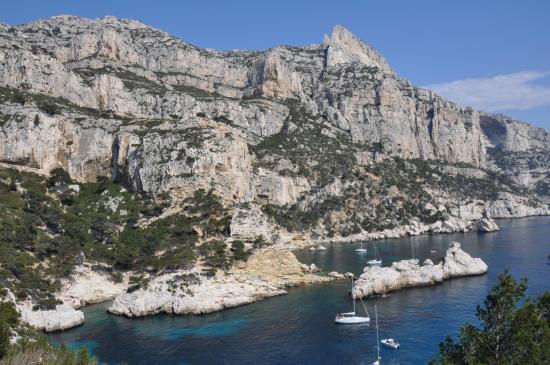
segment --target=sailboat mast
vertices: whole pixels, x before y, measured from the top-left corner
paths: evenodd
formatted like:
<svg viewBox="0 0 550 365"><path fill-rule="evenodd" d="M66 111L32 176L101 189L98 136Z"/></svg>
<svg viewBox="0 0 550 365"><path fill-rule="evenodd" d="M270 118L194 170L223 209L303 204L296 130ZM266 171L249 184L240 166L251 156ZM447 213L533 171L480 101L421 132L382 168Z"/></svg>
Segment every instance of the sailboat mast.
<svg viewBox="0 0 550 365"><path fill-rule="evenodd" d="M379 336L378 329L377 312L377 307L375 303L375 315L376 329L377 347L377 359L380 359L379 348Z"/></svg>
<svg viewBox="0 0 550 365"><path fill-rule="evenodd" d="M356 311L355 304L355 300L353 296L353 285L354 279L352 276L351 281L352 282L351 289L351 295L353 303L353 312L355 315Z"/></svg>

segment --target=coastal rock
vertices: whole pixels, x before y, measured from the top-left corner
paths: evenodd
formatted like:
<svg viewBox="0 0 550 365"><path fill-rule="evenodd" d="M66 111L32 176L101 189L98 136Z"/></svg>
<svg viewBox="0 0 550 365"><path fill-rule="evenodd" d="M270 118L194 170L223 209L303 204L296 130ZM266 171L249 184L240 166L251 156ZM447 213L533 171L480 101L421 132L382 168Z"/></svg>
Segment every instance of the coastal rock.
<svg viewBox="0 0 550 365"><path fill-rule="evenodd" d="M219 272L214 278L205 278L198 270L182 271L162 275L151 280L146 289L140 289L133 292L119 295L108 309L110 313L132 317L137 317L161 313L188 314L203 314L251 303L264 298L286 294L285 287L298 285L304 283L326 281L334 279L324 276L314 275L315 267L309 267L305 274L303 267L290 251L278 247L269 247L255 252L242 268L238 268L226 273Z"/></svg>
<svg viewBox="0 0 550 365"><path fill-rule="evenodd" d="M482 218L482 219L476 222L475 225L477 231L480 232L489 232L498 231L499 229L498 225L496 223L493 219L489 218Z"/></svg>
<svg viewBox="0 0 550 365"><path fill-rule="evenodd" d="M186 290L174 289L172 284L178 280L177 274L161 277L151 282L146 290L140 290L118 296L108 309L110 313L132 317L138 317L160 313L187 314L202 314L209 313L240 305L248 304L267 297L285 294L285 290L261 280L246 276L234 275L211 279L201 278L199 284L188 286Z"/></svg>
<svg viewBox="0 0 550 365"><path fill-rule="evenodd" d="M313 262L309 267L310 272L315 273L320 272L320 270Z"/></svg>
<svg viewBox="0 0 550 365"><path fill-rule="evenodd" d="M0 299L0 302L6 302L13 303L20 314L20 318L21 322L25 323L37 329L46 331L47 332L65 330L80 325L84 322L84 315L82 311L76 310L71 306L67 304L56 305L55 309L49 310L34 310L32 302L24 302L18 303L14 294L8 288L3 288L4 294ZM11 342L17 342L17 333L14 332L16 336L11 336Z"/></svg>
<svg viewBox="0 0 550 365"><path fill-rule="evenodd" d="M515 218L531 216L537 216L550 215L550 209L548 205L544 205L533 202L524 197L520 197L509 194L503 194L500 199L487 203L486 209L488 217L495 218Z"/></svg>
<svg viewBox="0 0 550 365"><path fill-rule="evenodd" d="M472 275L479 275L487 272L487 266L480 258L473 258L460 248L460 243L456 242L452 242L443 261L438 264L434 265L431 260L426 260L422 266L419 265L418 260L414 259L395 262L389 267L382 267L374 266L365 268L363 273L355 283L352 292L353 298L360 298L380 294L384 294L388 292L404 288L431 285L441 282L449 278Z"/></svg>
<svg viewBox="0 0 550 365"><path fill-rule="evenodd" d="M344 279L345 277L345 275L337 272L335 271L333 271L326 274L330 277L332 277L336 279Z"/></svg>
<svg viewBox="0 0 550 365"><path fill-rule="evenodd" d="M33 310L31 304L17 305L21 315L21 321L37 329L41 329L47 332L64 330L70 328L80 325L84 323L84 315L82 311L76 310L71 306L66 304L57 305L53 310Z"/></svg>
<svg viewBox="0 0 550 365"><path fill-rule="evenodd" d="M461 249L461 244L458 242L452 242L442 263L443 267L444 279L463 276L484 274L487 270L487 265L479 258L473 258L467 253Z"/></svg>

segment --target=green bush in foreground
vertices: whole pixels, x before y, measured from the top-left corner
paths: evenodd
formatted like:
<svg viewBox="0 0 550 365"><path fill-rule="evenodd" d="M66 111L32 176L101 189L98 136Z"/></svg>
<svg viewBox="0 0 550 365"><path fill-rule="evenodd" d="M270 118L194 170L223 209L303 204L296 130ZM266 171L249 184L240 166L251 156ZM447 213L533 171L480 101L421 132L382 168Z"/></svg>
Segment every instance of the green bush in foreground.
<svg viewBox="0 0 550 365"><path fill-rule="evenodd" d="M439 359L430 361L432 365L438 364L447 365L463 364L467 365L474 364L500 365L513 364L550 364L550 293L546 292L535 300L531 298L525 298L525 293L527 289L527 280L516 281L506 270L499 278L484 302L484 307L478 306L476 315L480 323L479 328L469 323L461 328L459 337L456 342L448 336L444 343L440 343Z"/></svg>
<svg viewBox="0 0 550 365"><path fill-rule="evenodd" d="M29 364L52 365L97 365L97 359L90 356L86 346L81 350L73 352L68 349L63 345L58 348L49 343L44 335L40 334L36 340L32 341L23 341L19 344L12 347L7 354L7 355L0 359L0 365L14 365Z"/></svg>

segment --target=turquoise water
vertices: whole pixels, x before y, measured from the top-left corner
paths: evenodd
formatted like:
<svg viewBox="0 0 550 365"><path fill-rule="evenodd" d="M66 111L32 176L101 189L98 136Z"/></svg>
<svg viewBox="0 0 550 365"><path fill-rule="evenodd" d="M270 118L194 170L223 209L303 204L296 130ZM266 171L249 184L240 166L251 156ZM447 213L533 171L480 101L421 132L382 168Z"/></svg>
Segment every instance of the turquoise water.
<svg viewBox="0 0 550 365"><path fill-rule="evenodd" d="M370 364L376 357L375 325L337 326L332 322L336 313L351 310L352 303L348 296L349 282L341 282L292 288L287 295L263 300L257 303L204 316L183 316L161 315L138 319L131 319L105 314L106 303L85 308L86 324L68 331L49 335L52 340L65 343L72 349L87 346L101 361L111 364L123 363L136 364ZM374 303L378 306L381 337L394 337L401 343L401 350L381 348L382 364L424 364L436 355L438 343L448 335L457 335L459 326L468 321L475 321L475 309L483 300L499 274L507 267L517 277L529 277L529 294L536 295L550 288L550 267L547 263L547 256L550 252L550 217L523 219L498 221L502 231L487 234L467 233L417 237L368 242L364 246L370 251L363 255L353 252L358 245L333 245L323 252L300 252L296 254L303 263L315 263L325 271L349 271L360 274L367 258L371 258L375 245L385 264L414 256L422 260L429 257L435 261L444 255L450 241L459 241L469 253L484 260L489 266L489 272L482 276L454 279L435 286L402 290L381 298L369 299L365 301L372 315Z"/></svg>

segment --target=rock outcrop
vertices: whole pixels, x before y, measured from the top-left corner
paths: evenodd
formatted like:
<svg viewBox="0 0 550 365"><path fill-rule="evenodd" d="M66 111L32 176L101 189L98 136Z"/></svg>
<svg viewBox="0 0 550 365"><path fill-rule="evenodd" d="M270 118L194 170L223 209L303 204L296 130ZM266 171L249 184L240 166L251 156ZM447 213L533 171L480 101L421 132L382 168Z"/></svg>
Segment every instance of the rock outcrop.
<svg viewBox="0 0 550 365"><path fill-rule="evenodd" d="M84 323L84 315L82 311L76 310L71 306L67 304L56 305L55 309L49 310L33 310L32 305L17 305L21 315L21 321L28 324L34 328L43 330L47 332L58 331L68 329L80 325Z"/></svg>
<svg viewBox="0 0 550 365"><path fill-rule="evenodd" d="M477 231L482 232L491 232L499 230L498 226L494 220L489 218L483 218L477 222L475 226L476 226Z"/></svg>
<svg viewBox="0 0 550 365"><path fill-rule="evenodd" d="M254 302L264 298L286 294L285 288L306 283L328 281L334 277L315 275L316 268L300 264L292 253L285 249L276 246L256 251L246 262L227 273L219 272L212 278L205 277L195 270L178 272L162 275L151 280L146 289L142 289L119 295L108 309L110 313L132 317L138 317L160 313L187 314L204 314Z"/></svg>
<svg viewBox="0 0 550 365"><path fill-rule="evenodd" d="M118 295L124 293L128 286L127 274L119 283L115 283L107 271L99 265L94 265L85 263L74 268L70 278L63 280L62 287L57 297L60 300L76 309L89 304L97 303L113 299Z"/></svg>
<svg viewBox="0 0 550 365"><path fill-rule="evenodd" d="M183 290L179 288L172 289L171 285L178 282L177 275L190 275L194 273L185 272L162 276L154 279L148 286L147 290L140 290L118 296L107 310L111 313L133 317L138 317L160 313L187 314L204 314L254 302L263 298L284 294L287 292L277 286L265 281L245 275L237 275L223 276L212 279L199 278L200 283L188 286Z"/></svg>
<svg viewBox="0 0 550 365"><path fill-rule="evenodd" d="M45 310L33 308L33 304L27 301L18 303L13 293L8 288L2 288L5 294L0 298L0 302L8 302L13 304L20 315L20 321L37 329L49 332L65 330L80 325L84 323L84 316L83 312L79 310L75 310L72 306L65 304L56 305L55 309ZM16 339L11 340L16 341Z"/></svg>
<svg viewBox="0 0 550 365"><path fill-rule="evenodd" d="M367 297L372 295L383 294L404 288L431 285L438 283L451 278L464 276L484 274L487 270L487 266L480 258L473 258L460 248L460 243L456 242L452 242L442 262L434 265L432 261L427 259L421 267L418 260L414 259L395 262L389 267L366 267L363 273L355 282L352 291L352 296L355 298Z"/></svg>

